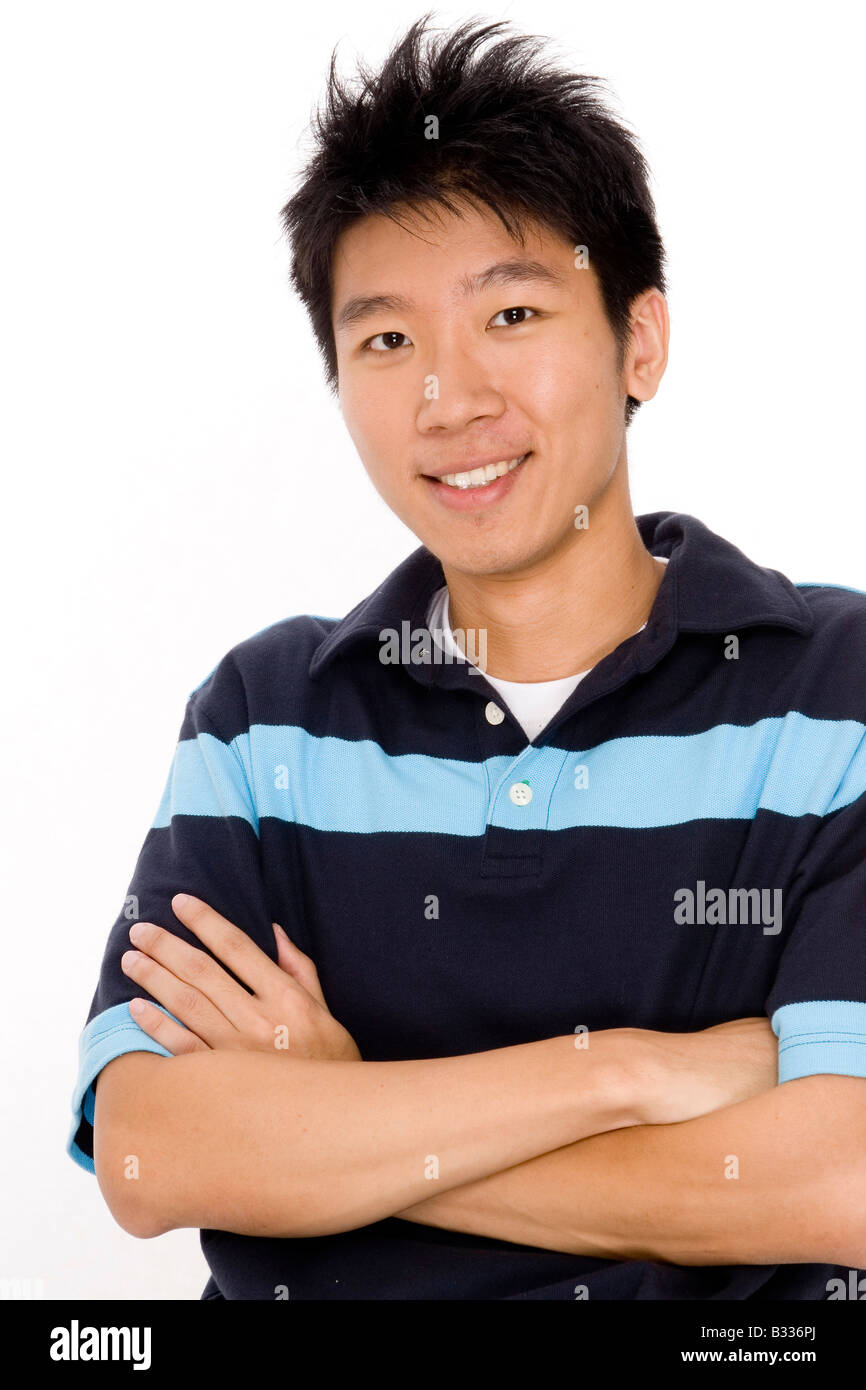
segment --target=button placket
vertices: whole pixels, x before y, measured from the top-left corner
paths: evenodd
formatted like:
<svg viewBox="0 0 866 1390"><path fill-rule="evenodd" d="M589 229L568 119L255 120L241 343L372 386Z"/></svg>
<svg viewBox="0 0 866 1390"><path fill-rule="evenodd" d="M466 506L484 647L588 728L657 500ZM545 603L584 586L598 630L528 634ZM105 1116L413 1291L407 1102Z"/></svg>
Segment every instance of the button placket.
<svg viewBox="0 0 866 1390"><path fill-rule="evenodd" d="M476 716L479 744L487 771L487 798L486 825L481 847L480 873L482 878L536 877L542 869L542 837L535 823L537 814L543 814L543 803L529 806L533 796L531 763L539 750L526 740L525 732L508 709L491 696L496 692L490 691L478 703ZM511 786L520 787L515 794L521 804L509 799ZM504 824L496 824L497 807ZM502 815L503 807L507 807L513 816ZM497 744L503 751L497 754Z"/></svg>

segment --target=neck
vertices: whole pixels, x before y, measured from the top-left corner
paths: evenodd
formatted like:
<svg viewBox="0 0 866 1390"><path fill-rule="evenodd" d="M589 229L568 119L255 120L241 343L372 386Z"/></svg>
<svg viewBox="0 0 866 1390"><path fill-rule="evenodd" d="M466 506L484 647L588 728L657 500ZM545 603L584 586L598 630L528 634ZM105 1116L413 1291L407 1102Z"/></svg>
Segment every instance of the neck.
<svg viewBox="0 0 866 1390"><path fill-rule="evenodd" d="M586 531L575 530L558 548L519 571L474 575L442 565L449 591L449 621L452 629L486 634L486 672L495 677L522 683L558 679L590 669L641 627L648 617L666 567L646 550L629 505L604 514L604 507L593 510Z"/></svg>

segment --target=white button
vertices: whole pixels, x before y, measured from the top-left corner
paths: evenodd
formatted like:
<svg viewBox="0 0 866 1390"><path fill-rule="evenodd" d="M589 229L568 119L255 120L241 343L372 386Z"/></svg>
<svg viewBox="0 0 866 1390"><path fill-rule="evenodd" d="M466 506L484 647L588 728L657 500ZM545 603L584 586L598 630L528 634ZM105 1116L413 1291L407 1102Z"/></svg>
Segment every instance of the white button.
<svg viewBox="0 0 866 1390"><path fill-rule="evenodd" d="M492 700L487 703L485 710L485 715L487 720L490 724L497 725L501 723L505 717L503 710Z"/></svg>
<svg viewBox="0 0 866 1390"><path fill-rule="evenodd" d="M532 798L532 791L530 786L524 782L519 782L512 785L509 790L509 796L513 803L517 805L526 805Z"/></svg>

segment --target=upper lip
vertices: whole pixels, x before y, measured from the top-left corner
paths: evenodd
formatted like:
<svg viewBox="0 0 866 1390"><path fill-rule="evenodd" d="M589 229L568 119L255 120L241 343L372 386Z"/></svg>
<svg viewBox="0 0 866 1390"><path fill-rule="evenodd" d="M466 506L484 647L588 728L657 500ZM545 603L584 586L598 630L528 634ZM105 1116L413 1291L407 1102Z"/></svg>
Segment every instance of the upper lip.
<svg viewBox="0 0 866 1390"><path fill-rule="evenodd" d="M467 461L454 466L447 466L441 469L425 471L423 476L441 478L451 474L469 472L478 468L485 468L491 464L496 464L503 461L509 462L513 459L522 458L530 450L525 450L512 453L503 453L493 454L486 457Z"/></svg>

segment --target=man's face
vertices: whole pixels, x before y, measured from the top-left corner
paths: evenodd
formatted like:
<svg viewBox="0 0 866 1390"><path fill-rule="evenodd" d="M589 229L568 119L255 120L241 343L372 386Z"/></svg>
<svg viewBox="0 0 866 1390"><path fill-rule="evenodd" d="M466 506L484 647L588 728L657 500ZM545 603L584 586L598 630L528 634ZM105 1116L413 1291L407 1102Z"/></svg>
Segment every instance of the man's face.
<svg viewBox="0 0 866 1390"><path fill-rule="evenodd" d="M337 352L340 404L347 428L375 487L391 509L445 566L476 574L520 571L575 540L574 508L585 503L591 510L624 454L625 387L617 368L616 342L604 312L595 271L581 266L571 244L535 224L521 247L493 214L468 208L460 218L437 209L435 225L413 218L409 231L379 214L362 219L341 235L334 256L332 314ZM507 462L526 459L489 486L462 488L433 478ZM387 297L389 304L349 303ZM341 321L347 307L356 313L347 323Z"/></svg>

